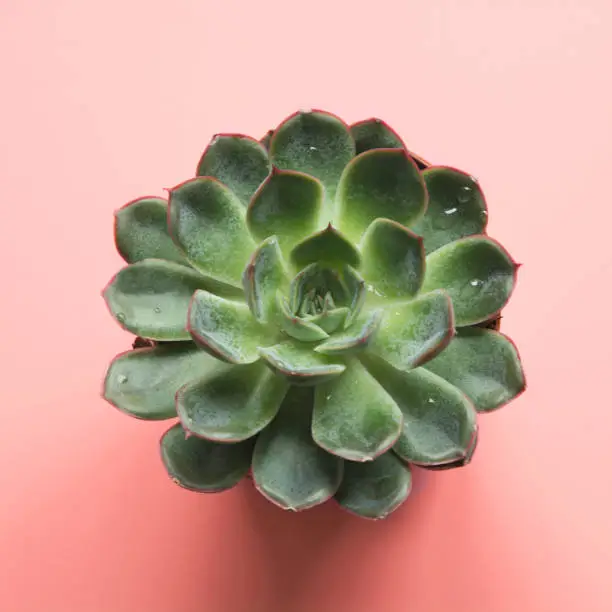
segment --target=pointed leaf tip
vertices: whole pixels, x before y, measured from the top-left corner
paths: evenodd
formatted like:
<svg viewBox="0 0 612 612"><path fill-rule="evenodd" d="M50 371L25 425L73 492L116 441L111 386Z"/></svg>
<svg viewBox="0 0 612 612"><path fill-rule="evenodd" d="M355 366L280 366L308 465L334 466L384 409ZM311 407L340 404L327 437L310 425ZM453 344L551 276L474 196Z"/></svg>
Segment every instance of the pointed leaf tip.
<svg viewBox="0 0 612 612"><path fill-rule="evenodd" d="M353 267L358 267L362 258L355 246L330 223L324 230L310 236L295 246L291 252L291 261L300 269L314 263L326 264L332 266L347 264Z"/></svg>

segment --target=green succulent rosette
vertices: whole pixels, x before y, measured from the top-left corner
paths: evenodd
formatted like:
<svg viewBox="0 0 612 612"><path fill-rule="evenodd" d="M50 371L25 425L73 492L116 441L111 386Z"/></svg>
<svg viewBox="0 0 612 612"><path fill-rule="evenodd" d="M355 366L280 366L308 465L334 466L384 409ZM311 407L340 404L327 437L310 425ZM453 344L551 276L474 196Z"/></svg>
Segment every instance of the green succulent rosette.
<svg viewBox="0 0 612 612"><path fill-rule="evenodd" d="M285 509L302 510L334 498L344 509L366 518L383 518L410 495L412 465L439 470L468 464L477 445L477 413L493 411L519 395L526 386L517 350L509 339L491 327L514 290L517 266L503 247L485 234L488 208L476 179L453 168L431 166L407 150L397 133L376 118L349 126L327 111L303 111L289 117L260 141L241 135L217 135L203 153L195 177L170 190L168 200L150 197L132 201L115 214L116 247L128 265L117 273L103 293L115 321L140 338L138 347L114 358L105 378L104 397L123 412L143 420L179 419L161 438L161 459L174 482L197 492L218 492L232 487L249 474L263 496Z"/></svg>

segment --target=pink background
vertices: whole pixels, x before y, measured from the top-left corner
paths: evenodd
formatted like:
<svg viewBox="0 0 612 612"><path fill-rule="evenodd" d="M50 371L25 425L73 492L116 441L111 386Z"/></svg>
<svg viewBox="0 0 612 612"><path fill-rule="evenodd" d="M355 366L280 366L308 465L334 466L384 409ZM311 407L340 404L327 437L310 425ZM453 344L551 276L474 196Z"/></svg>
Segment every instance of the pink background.
<svg viewBox="0 0 612 612"><path fill-rule="evenodd" d="M608 0L379 0L369 5L335 0L284 1L0 0L0 152L2 283L0 306L2 368L0 446L0 609L9 612L444 612L596 612L612 610L612 538L610 352L612 103L612 6ZM197 496L172 485L158 460L158 438L167 424L136 422L97 397L107 362L130 341L107 314L99 292L121 263L112 244L112 211L136 196L158 193L190 176L207 141L216 132L238 131L259 136L294 110L313 105L353 121L377 114L397 129L412 149L432 161L465 169L479 177L490 206L490 231L524 265L503 325L520 347L529 381L529 391L504 410L481 418L481 443L470 468L446 473L418 474L412 500L384 523L363 522L327 505L300 515L282 513L245 486L219 496Z"/></svg>

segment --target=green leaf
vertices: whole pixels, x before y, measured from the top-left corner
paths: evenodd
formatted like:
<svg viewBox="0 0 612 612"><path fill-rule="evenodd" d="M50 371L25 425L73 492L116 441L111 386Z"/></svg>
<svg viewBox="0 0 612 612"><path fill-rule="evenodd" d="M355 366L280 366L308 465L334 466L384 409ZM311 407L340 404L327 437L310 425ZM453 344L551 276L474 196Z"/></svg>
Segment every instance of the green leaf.
<svg viewBox="0 0 612 612"><path fill-rule="evenodd" d="M373 118L358 122L350 126L350 131L356 143L356 154L358 155L368 150L375 149L405 148L404 143L397 133L384 122L377 118Z"/></svg>
<svg viewBox="0 0 612 612"><path fill-rule="evenodd" d="M346 368L344 364L330 357L314 352L311 346L289 341L266 347L260 347L259 354L273 371L286 377L292 385L314 385L336 377L343 373Z"/></svg>
<svg viewBox="0 0 612 612"><path fill-rule="evenodd" d="M399 370L406 371L416 367L430 359L447 345L454 333L452 307L449 297L442 291L436 291L428 294L421 295L411 301L394 304L386 308L384 316L378 332L369 349L374 354L380 357Z"/></svg>
<svg viewBox="0 0 612 612"><path fill-rule="evenodd" d="M407 498L410 493L412 484L411 472L409 466L405 465L391 452L387 452L370 462L365 463L345 462L343 481L334 497L344 509L363 518L376 519L382 519L399 507Z"/></svg>
<svg viewBox="0 0 612 612"><path fill-rule="evenodd" d="M197 178L188 181L171 190L169 209L169 230L174 239L182 248L190 262L204 274L223 282L241 286L242 272L255 246L246 227L246 210L236 195L220 182L212 178Z"/></svg>
<svg viewBox="0 0 612 612"><path fill-rule="evenodd" d="M413 464L429 466L446 464L465 458L468 453L477 428L477 416L474 407L465 395L447 381L423 368L419 368L408 372L401 372L379 359L368 359L366 355L363 360L370 372L396 402L403 414L403 430L393 449L403 460Z"/></svg>
<svg viewBox="0 0 612 612"><path fill-rule="evenodd" d="M262 322L269 322L275 320L280 314L278 308L276 297L278 290L287 291L289 283L287 273L276 236L269 237L257 248L243 274L243 285L248 305L256 319Z"/></svg>
<svg viewBox="0 0 612 612"><path fill-rule="evenodd" d="M348 296L348 303L349 312L344 323L345 328L349 327L355 319L359 316L367 297L367 288L365 282L358 272L348 265L344 265L341 269L340 278L347 296Z"/></svg>
<svg viewBox="0 0 612 612"><path fill-rule="evenodd" d="M287 300L282 297L279 293L277 296L278 306L281 313L281 329L288 335L297 340L304 342L315 342L323 340L329 337L325 331L314 322L293 314L290 309Z"/></svg>
<svg viewBox="0 0 612 612"><path fill-rule="evenodd" d="M270 156L273 164L281 169L294 170L311 175L320 180L325 188L328 202L333 202L337 185L344 168L355 154L355 144L345 123L333 115L320 111L301 111L287 118L275 131L270 142Z"/></svg>
<svg viewBox="0 0 612 612"><path fill-rule="evenodd" d="M268 499L282 508L296 511L306 509L325 502L333 496L340 484L343 472L343 461L329 454L314 444L310 431L313 398L311 388L291 387L275 420L258 436L253 456L252 470L255 486Z"/></svg>
<svg viewBox="0 0 612 612"><path fill-rule="evenodd" d="M272 235L277 235L282 252L287 256L294 245L317 230L324 194L323 186L316 178L293 171L283 171L275 168L254 195L247 210L247 224L251 233L258 242Z"/></svg>
<svg viewBox="0 0 612 612"><path fill-rule="evenodd" d="M331 334L341 327L349 314L349 308L341 307L322 312L319 314L312 316L307 316L304 320L315 324L329 334Z"/></svg>
<svg viewBox="0 0 612 612"><path fill-rule="evenodd" d="M207 280L195 271L176 263L162 260L148 259L127 266L119 271L103 291L103 296L111 313L123 328L137 335L156 340L168 341L189 340L190 336L186 328L188 307L192 295L196 290L209 286Z"/></svg>
<svg viewBox="0 0 612 612"><path fill-rule="evenodd" d="M347 165L342 175L338 189L337 200L338 227L352 240L358 242L366 228L376 219L382 217L407 225L416 221L425 211L427 200L427 194L421 174L413 161L404 149L374 149L360 154Z"/></svg>
<svg viewBox="0 0 612 612"><path fill-rule="evenodd" d="M449 295L452 301L456 325L460 327L479 323L498 313L508 301L514 288L517 267L507 252L497 243L484 235L460 239L444 246L427 256L425 277L422 288L423 293L443 288Z"/></svg>
<svg viewBox="0 0 612 612"><path fill-rule="evenodd" d="M360 256L355 246L330 224L323 230L310 236L295 246L291 252L291 260L298 269L302 268L312 263L317 263L335 266L346 264L356 267L360 264Z"/></svg>
<svg viewBox="0 0 612 612"><path fill-rule="evenodd" d="M458 330L456 336L445 350L426 365L427 369L443 378L458 388L470 398L479 412L486 412L499 408L516 397L524 391L526 385L518 351L508 337L491 330L471 328Z"/></svg>
<svg viewBox="0 0 612 612"><path fill-rule="evenodd" d="M197 176L212 177L224 184L235 193L246 207L255 192L270 172L271 166L265 146L251 137L240 135L227 134L229 135L216 135L205 150L199 162L197 170Z"/></svg>
<svg viewBox="0 0 612 612"><path fill-rule="evenodd" d="M413 297L418 292L423 281L425 270L425 257L422 239L403 226L393 221L381 218L373 221L368 228L362 240L361 247L363 262L361 273L368 284L375 293L388 299Z"/></svg>
<svg viewBox="0 0 612 612"><path fill-rule="evenodd" d="M357 319L346 329L318 345L314 350L317 352L330 355L347 353L365 349L369 344L377 331L381 322L383 311L379 309L365 313L362 317Z"/></svg>
<svg viewBox="0 0 612 612"><path fill-rule="evenodd" d="M226 365L181 388L176 395L176 406L178 415L185 429L200 437L220 442L236 442L252 437L269 424L275 416L288 388L286 381L276 376L261 363L240 366Z"/></svg>
<svg viewBox="0 0 612 612"><path fill-rule="evenodd" d="M411 158L414 160L419 169L424 169L430 166L430 164L411 151L407 150L404 142L395 131L387 124L383 121L377 118L371 118L351 125L350 130L352 135L356 142L356 153L359 154L367 150L376 149L401 148L406 149Z"/></svg>
<svg viewBox="0 0 612 612"><path fill-rule="evenodd" d="M477 447L478 441L478 428L476 428L474 435L467 453L464 457L455 461L449 463L438 465L422 465L423 468L432 471L442 471L464 467L470 464Z"/></svg>
<svg viewBox="0 0 612 612"><path fill-rule="evenodd" d="M254 319L247 305L237 302L221 298L205 291L197 291L193 296L188 315L188 330L195 342L214 356L230 363L237 364L253 363L259 359L257 350L260 345L267 342L271 336L269 330Z"/></svg>
<svg viewBox="0 0 612 612"><path fill-rule="evenodd" d="M232 488L247 474L250 466L254 443L254 439L234 444L221 444L187 435L180 423L170 428L162 437L160 443L162 460L169 475L176 484L191 491L211 493L223 491Z"/></svg>
<svg viewBox="0 0 612 612"><path fill-rule="evenodd" d="M169 419L176 416L175 401L176 391L188 382L202 375L202 373L217 367L219 362L211 357L192 343L182 343L161 344L153 348L146 348L125 352L114 358L109 367L104 382L104 398L121 411L140 419L153 420Z"/></svg>
<svg viewBox="0 0 612 612"><path fill-rule="evenodd" d="M155 197L143 197L128 203L115 213L114 233L116 246L119 253L127 263L133 263L146 259L161 259L189 265L184 256L172 240L168 232L167 221L168 206L165 200Z"/></svg>
<svg viewBox="0 0 612 612"><path fill-rule="evenodd" d="M387 450L396 442L402 427L402 413L394 401L370 374L358 360L352 360L344 374L333 380L317 385L315 392L315 405L313 414L312 431L313 438L317 444L329 452L351 461L370 461Z"/></svg>
<svg viewBox="0 0 612 612"><path fill-rule="evenodd" d="M330 294L336 304L343 304L347 299L347 295L345 286L339 272L333 269L327 268L317 263L314 263L307 266L298 273L291 282L290 289L290 307L293 312L299 312L305 316L306 312L302 312L305 300L311 295L315 293L322 294Z"/></svg>
<svg viewBox="0 0 612 612"><path fill-rule="evenodd" d="M430 197L425 215L412 226L412 230L423 237L426 252L430 253L444 245L466 236L484 233L487 223L487 209L484 196L476 180L471 176L461 171L446 167L431 167L423 171L423 177Z"/></svg>

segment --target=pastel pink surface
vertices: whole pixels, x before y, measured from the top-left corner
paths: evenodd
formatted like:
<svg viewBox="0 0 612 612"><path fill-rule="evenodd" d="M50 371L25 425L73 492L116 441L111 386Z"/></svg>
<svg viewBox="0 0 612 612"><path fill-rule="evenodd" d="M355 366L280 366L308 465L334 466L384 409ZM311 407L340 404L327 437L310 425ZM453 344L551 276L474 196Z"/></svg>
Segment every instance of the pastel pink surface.
<svg viewBox="0 0 612 612"><path fill-rule="evenodd" d="M609 303L612 293L610 166L612 158L611 5L607 0L446 0L438 2L380 1L370 6L346 1L151 1L5 0L0 3L0 181L4 215L0 230L3 267L0 462L0 609L9 612L372 612L602 612L612 610L612 491ZM137 196L162 191L190 177L212 134L237 131L259 137L298 107L322 107L351 122L375 115L387 120L413 150L434 163L456 166L479 177L490 208L490 231L524 265L502 326L522 351L529 391L505 409L481 418L480 444L472 464L464 470L417 475L412 499L384 523L363 522L329 505L298 515L283 513L244 485L225 495L199 496L180 490L166 477L158 457L158 438L168 425L131 420L98 397L107 361L126 348L130 338L109 317L99 292L122 263L112 244L113 211Z"/></svg>

